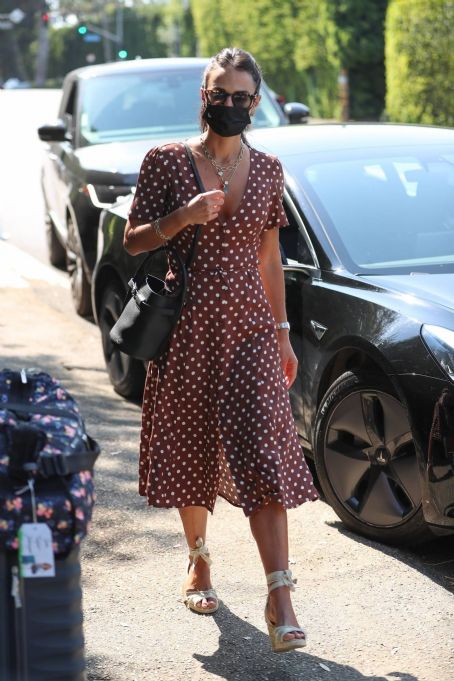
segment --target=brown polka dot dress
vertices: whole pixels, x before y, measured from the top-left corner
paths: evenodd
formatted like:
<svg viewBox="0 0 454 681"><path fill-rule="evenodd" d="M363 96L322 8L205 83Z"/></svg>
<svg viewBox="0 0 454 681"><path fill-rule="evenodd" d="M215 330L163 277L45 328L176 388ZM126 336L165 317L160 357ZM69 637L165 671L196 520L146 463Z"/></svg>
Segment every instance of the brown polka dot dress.
<svg viewBox="0 0 454 681"><path fill-rule="evenodd" d="M318 497L299 443L280 360L278 341L270 305L266 297L258 267L258 248L263 230L285 226L288 222L282 205L283 175L280 162L274 157L251 148L249 176L244 195L235 215L223 222L213 221L201 228L194 261L190 269L186 302L166 353L148 366L143 402L139 476L139 492L154 507L173 507L202 506L213 511L217 495L242 508L246 516L273 500L290 509ZM130 217L147 222L164 215L185 204L199 192L184 146L178 142L151 149L142 164ZM184 258L187 254L196 226L188 226L171 241ZM172 259L170 255L168 279L172 280Z"/></svg>

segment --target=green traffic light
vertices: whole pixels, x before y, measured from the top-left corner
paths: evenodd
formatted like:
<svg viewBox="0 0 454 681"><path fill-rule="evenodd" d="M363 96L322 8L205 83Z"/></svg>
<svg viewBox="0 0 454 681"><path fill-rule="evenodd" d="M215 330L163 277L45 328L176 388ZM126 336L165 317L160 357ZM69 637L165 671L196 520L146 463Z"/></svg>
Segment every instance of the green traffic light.
<svg viewBox="0 0 454 681"><path fill-rule="evenodd" d="M78 33L81 35L85 35L87 32L87 27L83 25L78 27Z"/></svg>
<svg viewBox="0 0 454 681"><path fill-rule="evenodd" d="M121 59L126 59L128 55L128 52L125 50L120 50L118 53L118 57Z"/></svg>

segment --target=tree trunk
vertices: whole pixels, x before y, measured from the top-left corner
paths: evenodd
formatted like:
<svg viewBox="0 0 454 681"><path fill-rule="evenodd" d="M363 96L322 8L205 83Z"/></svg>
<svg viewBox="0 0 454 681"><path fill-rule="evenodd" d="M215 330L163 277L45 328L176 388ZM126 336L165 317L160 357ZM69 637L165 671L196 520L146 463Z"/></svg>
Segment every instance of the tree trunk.
<svg viewBox="0 0 454 681"><path fill-rule="evenodd" d="M348 70L343 67L340 71L338 79L339 93L339 98L341 113L341 121L348 121L350 116L349 86L349 79Z"/></svg>
<svg viewBox="0 0 454 681"><path fill-rule="evenodd" d="M44 86L47 78L49 47L48 26L40 21L38 32L38 47L36 61L35 85L40 87Z"/></svg>

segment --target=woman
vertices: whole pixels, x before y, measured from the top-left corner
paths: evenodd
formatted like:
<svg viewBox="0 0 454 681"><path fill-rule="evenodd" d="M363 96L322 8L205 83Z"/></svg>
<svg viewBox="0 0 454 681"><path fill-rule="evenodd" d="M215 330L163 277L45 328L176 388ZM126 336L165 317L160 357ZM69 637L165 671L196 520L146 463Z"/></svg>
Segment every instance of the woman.
<svg viewBox="0 0 454 681"><path fill-rule="evenodd" d="M297 360L289 340L289 326L286 319L284 279L279 248L279 228L288 224L282 204L283 174L279 159L249 147L242 135L260 100L261 73L252 55L237 48L226 48L212 58L205 71L201 93L202 136L187 140L205 189L199 189L183 143L171 143L151 150L144 159L123 242L128 254L139 254L170 242L186 257L197 223L202 225L189 278L187 301L166 353L149 365L143 401L139 492L155 507L178 507L189 549L189 568L183 588L184 601L192 611L209 614L217 610L219 601L210 581L210 557L205 543L208 511L212 512L217 494L243 509L259 549L270 591L265 610L273 651L284 651L305 646L306 639L293 610L289 593L294 587L288 565L287 509L318 497L301 450L291 412L288 391L296 376Z"/></svg>

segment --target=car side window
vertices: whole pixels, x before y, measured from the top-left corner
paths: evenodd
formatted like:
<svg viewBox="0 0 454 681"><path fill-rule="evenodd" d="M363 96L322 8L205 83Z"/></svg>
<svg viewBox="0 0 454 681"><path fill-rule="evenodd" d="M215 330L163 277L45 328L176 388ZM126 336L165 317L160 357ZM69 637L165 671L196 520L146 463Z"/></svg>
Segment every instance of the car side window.
<svg viewBox="0 0 454 681"><path fill-rule="evenodd" d="M293 260L305 265L314 267L314 263L307 240L307 235L303 233L297 222L294 213L284 198L284 207L289 224L289 226L285 227L280 230L280 239L281 251L283 251L286 259Z"/></svg>

